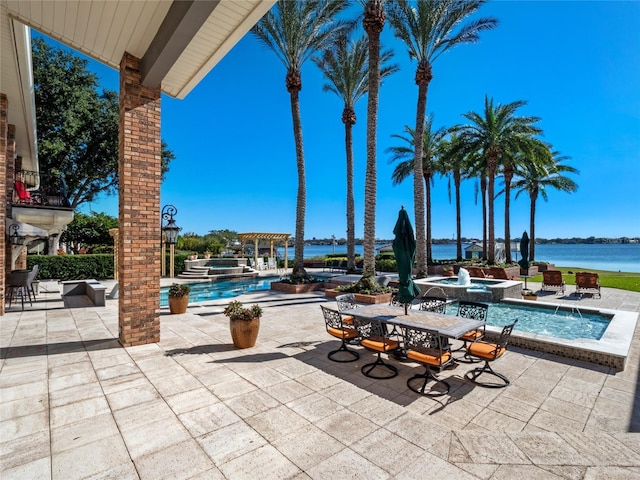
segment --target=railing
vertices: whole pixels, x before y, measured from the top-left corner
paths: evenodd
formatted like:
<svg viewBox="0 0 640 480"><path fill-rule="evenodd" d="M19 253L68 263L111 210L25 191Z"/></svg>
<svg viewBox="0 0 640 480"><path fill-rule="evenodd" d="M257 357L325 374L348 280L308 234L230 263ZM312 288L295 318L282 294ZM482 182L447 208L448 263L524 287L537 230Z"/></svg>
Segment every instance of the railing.
<svg viewBox="0 0 640 480"><path fill-rule="evenodd" d="M52 207L71 208L67 192L66 185L62 177L54 174L44 174L32 171L21 170L16 172L14 184L11 195L11 203L14 205L27 205L37 207Z"/></svg>

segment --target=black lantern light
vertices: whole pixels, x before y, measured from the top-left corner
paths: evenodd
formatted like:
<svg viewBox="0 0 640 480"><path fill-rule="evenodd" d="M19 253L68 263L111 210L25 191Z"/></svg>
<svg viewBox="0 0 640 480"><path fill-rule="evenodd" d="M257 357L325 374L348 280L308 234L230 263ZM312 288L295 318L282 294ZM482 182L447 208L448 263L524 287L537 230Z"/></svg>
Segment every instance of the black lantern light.
<svg viewBox="0 0 640 480"><path fill-rule="evenodd" d="M172 205L165 205L162 210L162 215L161 213L162 220L167 222L162 228L164 236L165 243L169 245L175 245L177 242L178 234L181 229L175 222L174 217L177 213L176 207Z"/></svg>
<svg viewBox="0 0 640 480"><path fill-rule="evenodd" d="M10 235L9 236L10 243L13 245L19 246L24 245L25 240L25 236L23 236L19 235L19 231L20 227L18 223L13 223L9 228Z"/></svg>

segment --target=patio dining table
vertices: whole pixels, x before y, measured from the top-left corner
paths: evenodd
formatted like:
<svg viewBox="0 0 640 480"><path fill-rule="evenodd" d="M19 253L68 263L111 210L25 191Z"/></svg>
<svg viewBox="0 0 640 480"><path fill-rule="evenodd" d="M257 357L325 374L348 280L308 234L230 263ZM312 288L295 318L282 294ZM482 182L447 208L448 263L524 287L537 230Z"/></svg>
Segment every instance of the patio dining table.
<svg viewBox="0 0 640 480"><path fill-rule="evenodd" d="M420 310L409 309L405 316L404 309L396 306L388 305L374 304L341 311L340 313L366 319L374 319L386 324L416 328L433 330L438 332L441 336L456 339L468 332L481 326L485 323L484 321Z"/></svg>

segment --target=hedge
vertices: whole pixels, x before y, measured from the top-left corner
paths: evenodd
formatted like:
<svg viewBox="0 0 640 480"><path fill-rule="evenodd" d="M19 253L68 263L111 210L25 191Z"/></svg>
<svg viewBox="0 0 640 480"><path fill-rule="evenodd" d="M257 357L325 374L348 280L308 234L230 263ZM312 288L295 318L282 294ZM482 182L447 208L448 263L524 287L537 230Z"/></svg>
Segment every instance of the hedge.
<svg viewBox="0 0 640 480"><path fill-rule="evenodd" d="M84 279L103 279L114 278L113 261L113 254L84 254L82 255L31 255L27 256L27 268L30 269L35 265L39 263L40 269L37 279L73 280Z"/></svg>
<svg viewBox="0 0 640 480"><path fill-rule="evenodd" d="M91 279L114 279L114 258L113 254L84 254L80 255L27 255L27 268L30 269L36 264L40 264L40 269L37 279L52 279L64 281L68 280ZM176 254L174 258L175 274L181 273L185 268L184 262L187 255L180 254ZM169 253L166 257L167 274L169 272Z"/></svg>

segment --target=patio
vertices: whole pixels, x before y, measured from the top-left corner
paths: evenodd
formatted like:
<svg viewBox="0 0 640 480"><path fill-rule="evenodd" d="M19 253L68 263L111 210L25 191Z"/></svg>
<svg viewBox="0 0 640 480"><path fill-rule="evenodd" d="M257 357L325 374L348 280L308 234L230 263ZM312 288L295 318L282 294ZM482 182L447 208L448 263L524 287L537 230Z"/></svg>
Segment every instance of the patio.
<svg viewBox="0 0 640 480"><path fill-rule="evenodd" d="M238 351L231 344L227 318L221 312L228 299L191 307L184 316L161 311L161 343L124 348L118 343L118 302L107 298L106 307L64 309L57 282L41 282L38 302L22 311L10 309L1 320L0 471L3 479L48 478L56 479L105 478L256 478L315 478L424 478L426 472L437 471L440 478L463 479L541 478L576 479L640 479L640 326L636 330L627 367L623 372L513 347L494 366L513 382L508 388L495 390L475 387L462 378L470 365L459 365L442 373L452 385L450 395L435 399L420 397L407 389L406 379L421 369L415 364L394 362L401 373L395 379L374 381L361 375L359 368L373 357L359 346L360 361L347 364L330 362L326 354L339 343L326 333L319 305L328 302L320 291L295 296L267 290L238 297L243 303L259 303L264 309L257 347ZM601 299L584 298L580 304L640 312L640 294L603 288ZM551 294L544 301L560 301Z"/></svg>

